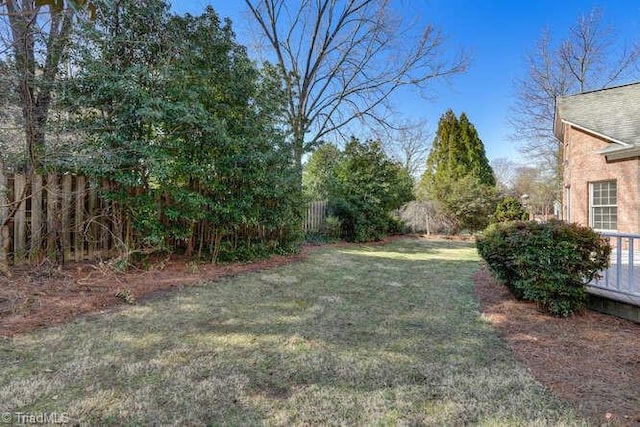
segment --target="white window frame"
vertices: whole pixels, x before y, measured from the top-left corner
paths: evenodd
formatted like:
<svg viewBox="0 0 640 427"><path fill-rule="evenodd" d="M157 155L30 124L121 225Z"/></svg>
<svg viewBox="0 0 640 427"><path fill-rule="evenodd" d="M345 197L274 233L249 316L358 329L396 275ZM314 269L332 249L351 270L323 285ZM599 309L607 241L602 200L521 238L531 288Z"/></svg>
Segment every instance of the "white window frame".
<svg viewBox="0 0 640 427"><path fill-rule="evenodd" d="M599 231L617 231L618 220L617 217L617 192L618 192L616 180L607 180L605 181L589 182L589 224L592 229ZM612 184L614 185L615 195L615 203L612 203L612 200L608 200L604 203L594 204L595 194L595 186L606 185L610 186ZM600 209L605 210L611 210L612 208L616 219L613 221L609 218L600 221L600 224L596 224L596 210ZM613 228L608 228L598 227L595 225L601 225L605 223L610 223L614 221L615 227ZM607 187L607 193L611 192L611 188ZM601 214L600 217L603 218L606 214Z"/></svg>

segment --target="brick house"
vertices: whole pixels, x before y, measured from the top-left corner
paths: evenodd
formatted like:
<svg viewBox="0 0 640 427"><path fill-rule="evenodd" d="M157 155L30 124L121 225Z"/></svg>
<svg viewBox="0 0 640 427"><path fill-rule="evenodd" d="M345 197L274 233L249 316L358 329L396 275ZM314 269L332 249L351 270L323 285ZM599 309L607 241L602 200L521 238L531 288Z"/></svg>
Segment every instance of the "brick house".
<svg viewBox="0 0 640 427"><path fill-rule="evenodd" d="M598 231L613 231L623 233L640 233L640 83L626 85L557 98L556 104L554 132L559 141L563 143L563 219L589 226Z"/></svg>

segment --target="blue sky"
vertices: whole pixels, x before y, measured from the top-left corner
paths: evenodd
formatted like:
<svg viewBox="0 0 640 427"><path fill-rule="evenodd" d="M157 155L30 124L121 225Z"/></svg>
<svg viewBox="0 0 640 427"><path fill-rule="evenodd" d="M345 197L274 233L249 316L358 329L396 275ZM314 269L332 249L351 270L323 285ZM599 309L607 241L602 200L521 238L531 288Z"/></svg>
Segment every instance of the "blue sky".
<svg viewBox="0 0 640 427"><path fill-rule="evenodd" d="M468 71L451 79L433 84L430 99L423 99L416 91L404 90L394 101L404 118L413 119L425 119L433 131L436 127L439 117L450 107L457 113L465 112L475 125L484 144L489 159L508 158L514 161L525 161L519 152L519 143L508 138L512 131L507 122L510 107L515 103L514 82L526 75L525 59L527 52L532 50L545 28L549 29L554 39L564 39L568 29L579 17L597 6L603 11L605 22L615 28L621 40L630 44L640 40L640 2L636 0L594 1L586 0L482 0L394 0L398 13L433 24L444 33L447 39L446 46L453 50L462 48L471 53L472 60ZM251 38L247 21L249 17L242 0L173 0L173 10L179 13L189 12L198 15L208 3L222 16L231 18L239 42L250 46Z"/></svg>

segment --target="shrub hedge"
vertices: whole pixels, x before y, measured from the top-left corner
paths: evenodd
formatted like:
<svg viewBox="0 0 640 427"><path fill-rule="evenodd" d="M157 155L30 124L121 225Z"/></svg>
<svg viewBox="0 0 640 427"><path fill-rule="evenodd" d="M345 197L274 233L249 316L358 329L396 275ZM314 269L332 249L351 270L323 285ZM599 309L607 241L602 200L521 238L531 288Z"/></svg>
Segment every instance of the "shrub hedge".
<svg viewBox="0 0 640 427"><path fill-rule="evenodd" d="M529 217L528 213L520 201L513 197L507 196L498 203L497 207L492 219L492 223L514 221L521 220L525 220Z"/></svg>
<svg viewBox="0 0 640 427"><path fill-rule="evenodd" d="M517 298L535 302L542 308L552 314L564 317L584 310L586 302L586 284L598 276L600 271L608 267L611 248L608 242L590 228L554 220L548 222L518 221L495 224L488 227L483 234L477 238L476 243L479 254L486 262L496 278L506 283Z"/></svg>

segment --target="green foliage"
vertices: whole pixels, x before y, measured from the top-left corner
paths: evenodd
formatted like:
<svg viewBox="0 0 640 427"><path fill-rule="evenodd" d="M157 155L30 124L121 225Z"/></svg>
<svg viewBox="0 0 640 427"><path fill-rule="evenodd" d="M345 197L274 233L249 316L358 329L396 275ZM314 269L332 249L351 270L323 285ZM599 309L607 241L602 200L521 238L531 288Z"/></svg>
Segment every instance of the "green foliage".
<svg viewBox="0 0 640 427"><path fill-rule="evenodd" d="M387 234L387 219L384 211L380 209L376 202L368 198L364 198L359 195L344 195L344 196L330 200L330 208L334 214L342 220L342 236L345 240L355 242L362 242L380 240Z"/></svg>
<svg viewBox="0 0 640 427"><path fill-rule="evenodd" d="M460 133L460 142L462 146L462 161L457 164L457 168L461 169L460 176L466 176L470 175L477 178L480 184L495 188L496 183L494 174L485 153L484 146L474 126L469 120L465 113L461 113L459 121Z"/></svg>
<svg viewBox="0 0 640 427"><path fill-rule="evenodd" d="M502 222L522 220L528 219L529 215L520 201L513 197L507 196L502 199L497 206L493 218L493 222Z"/></svg>
<svg viewBox="0 0 640 427"><path fill-rule="evenodd" d="M551 314L564 317L583 310L586 302L586 292L585 285L598 276L600 271L608 266L611 247L602 237L589 228L557 221L542 223L531 221L525 222L519 221L495 224L491 226L477 240L477 248L480 254L496 277L507 284L517 298L536 302Z"/></svg>
<svg viewBox="0 0 640 427"><path fill-rule="evenodd" d="M332 243L340 240L342 233L342 220L334 215L329 215L324 220L319 230L317 231L308 231L305 236L305 242L308 244L319 244Z"/></svg>
<svg viewBox="0 0 640 427"><path fill-rule="evenodd" d="M339 161L335 167L335 175L329 190L330 209L342 222L342 237L349 241L361 242L382 239L394 224L390 216L391 211L398 208L405 202L412 199L413 182L407 171L400 165L391 160L385 154L379 141L361 142L353 137L345 148Z"/></svg>
<svg viewBox="0 0 640 427"><path fill-rule="evenodd" d="M230 21L222 22L210 6L201 16L170 16L167 3L159 0L105 4L106 12L101 14L95 27L88 27L84 34L88 48L83 53L78 77L67 85L65 103L76 120L74 124L88 136L87 161L77 167L81 172L115 182L110 197L123 208L133 227L132 245L148 245L187 253L208 253L213 260L234 261L294 250L301 236L301 196L291 148L282 129L284 99L277 70L267 64L259 71L248 57L244 47L236 43Z"/></svg>
<svg viewBox="0 0 640 427"><path fill-rule="evenodd" d="M445 214L454 225L454 231L459 232L465 230L472 232L484 229L490 222L491 217L495 210L498 198L497 192L495 187L482 184L472 176L468 175L455 181L451 181L440 187L447 192L445 198L441 201Z"/></svg>
<svg viewBox="0 0 640 427"><path fill-rule="evenodd" d="M321 231L330 241L334 241L339 239L341 234L342 226L342 222L338 216L330 215L325 218Z"/></svg>
<svg viewBox="0 0 640 427"><path fill-rule="evenodd" d="M329 188L331 187L334 176L334 170L341 156L340 150L334 144L324 144L314 151L304 166L302 177L302 182L303 192L307 200L313 201L326 200L329 195Z"/></svg>
<svg viewBox="0 0 640 427"><path fill-rule="evenodd" d="M440 119L430 154L427 160L427 167L419 185L419 194L422 198L438 202L451 220L457 223L457 230L467 229L471 231L482 230L488 223L489 217L494 211L497 198L495 189L496 185L494 175L484 151L484 146L475 128L463 112L458 120L453 110L448 110Z"/></svg>

